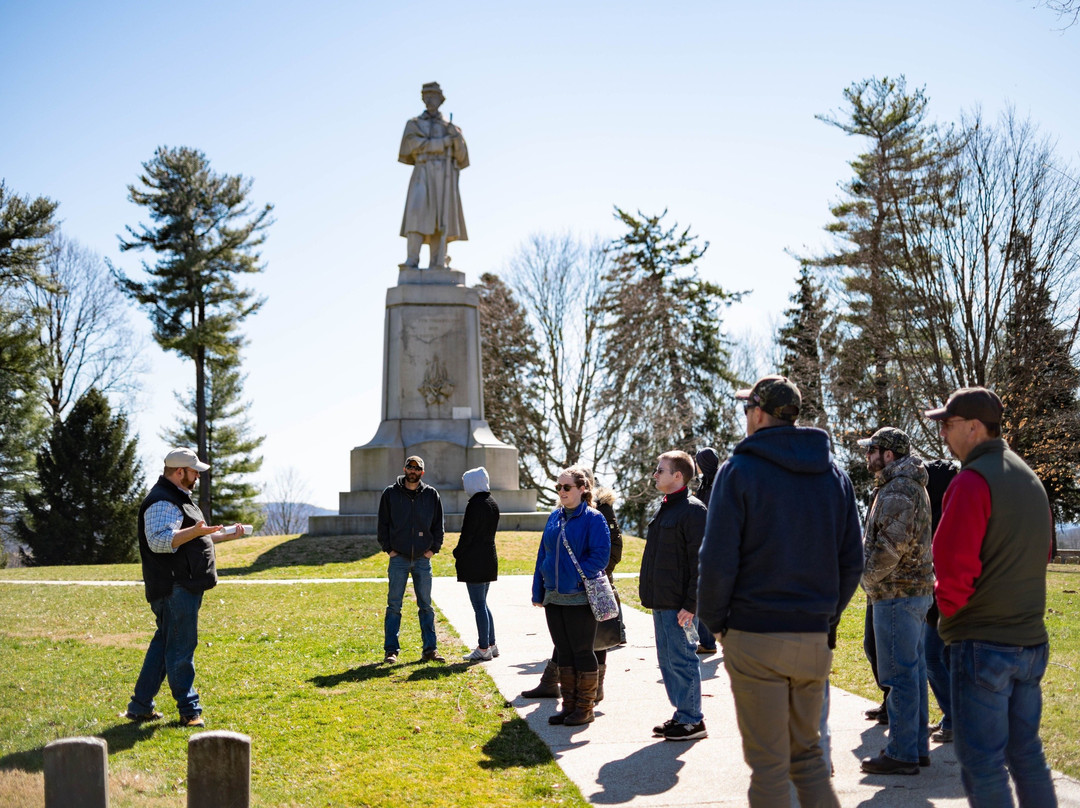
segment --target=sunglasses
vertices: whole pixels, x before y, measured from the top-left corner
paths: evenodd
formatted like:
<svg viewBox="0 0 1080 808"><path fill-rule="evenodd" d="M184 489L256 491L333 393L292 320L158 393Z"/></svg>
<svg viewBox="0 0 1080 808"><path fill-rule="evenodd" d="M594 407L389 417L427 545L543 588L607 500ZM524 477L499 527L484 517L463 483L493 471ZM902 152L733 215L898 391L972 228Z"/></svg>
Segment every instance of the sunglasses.
<svg viewBox="0 0 1080 808"><path fill-rule="evenodd" d="M418 471L423 469L419 466L414 464L409 464L405 466L406 471L407 470L411 470Z"/></svg>
<svg viewBox="0 0 1080 808"><path fill-rule="evenodd" d="M575 486L571 484L555 484L555 492L561 491L566 492L570 492Z"/></svg>

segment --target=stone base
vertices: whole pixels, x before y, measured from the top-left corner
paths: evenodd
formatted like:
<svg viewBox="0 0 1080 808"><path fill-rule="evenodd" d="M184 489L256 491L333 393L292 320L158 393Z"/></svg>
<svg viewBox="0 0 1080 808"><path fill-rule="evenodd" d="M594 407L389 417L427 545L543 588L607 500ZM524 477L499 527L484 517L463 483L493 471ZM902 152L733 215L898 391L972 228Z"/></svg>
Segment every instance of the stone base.
<svg viewBox="0 0 1080 808"><path fill-rule="evenodd" d="M349 514L314 516L309 517L309 525L307 535L323 536L336 535L377 535L377 513L366 514ZM500 518L499 531L542 531L548 519L549 513L535 512L502 512ZM460 532L464 513L444 513L445 530L449 532Z"/></svg>

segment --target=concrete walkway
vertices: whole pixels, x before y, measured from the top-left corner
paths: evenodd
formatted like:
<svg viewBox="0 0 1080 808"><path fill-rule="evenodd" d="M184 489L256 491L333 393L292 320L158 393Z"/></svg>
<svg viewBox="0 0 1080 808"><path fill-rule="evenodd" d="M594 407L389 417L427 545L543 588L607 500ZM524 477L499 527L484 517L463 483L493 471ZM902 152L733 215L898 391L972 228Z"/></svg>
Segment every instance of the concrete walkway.
<svg viewBox="0 0 1080 808"><path fill-rule="evenodd" d="M547 719L557 708L554 700L527 701L519 698L520 691L534 687L552 649L542 611L530 604L531 576L504 576L491 586L489 597L501 657L483 664L502 693L552 751L559 764L593 805L643 806L745 806L750 772L743 759L730 688L720 654L702 659L704 714L710 737L696 742L674 743L651 737L651 728L671 716L656 662L651 616L638 610L623 608L629 644L609 652L605 700L597 707L595 724L571 728L548 725ZM862 712L875 705L866 699L833 688L830 720L836 788L842 806L961 808L966 805L951 744L931 744L932 765L917 776L873 776L860 773L859 760L885 747L885 728L866 721ZM434 578L433 600L465 642L475 643L476 627L465 586L451 578ZM1055 773L1056 788L1061 807L1080 808L1080 782ZM450 661L457 661L470 647L441 649Z"/></svg>

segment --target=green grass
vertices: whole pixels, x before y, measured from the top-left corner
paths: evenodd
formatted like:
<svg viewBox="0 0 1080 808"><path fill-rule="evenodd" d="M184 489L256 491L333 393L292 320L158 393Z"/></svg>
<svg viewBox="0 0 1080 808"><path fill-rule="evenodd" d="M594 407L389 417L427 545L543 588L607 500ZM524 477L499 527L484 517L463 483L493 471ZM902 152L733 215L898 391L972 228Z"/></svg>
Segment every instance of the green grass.
<svg viewBox="0 0 1080 808"><path fill-rule="evenodd" d="M207 593L201 618L197 681L210 728L240 731L253 737L253 804L268 806L317 806L586 805L580 793L558 768L548 750L502 698L480 666L422 664L408 659L393 668L380 665L385 585L380 583L314 583L284 588L272 585L218 588ZM183 806L188 732L168 721L136 727L115 716L127 703L153 624L140 587L63 587L27 584L0 589L0 806L42 805L42 747L54 738L95 734L109 741L111 805L140 807ZM386 562L371 538L257 537L218 546L222 578L359 578L384 576ZM1080 777L1080 746L1075 721L1080 645L1077 614L1080 567L1054 565L1047 580L1052 663L1044 682L1043 736L1051 766ZM832 680L835 685L875 700L878 694L862 652L863 598L858 592L841 624ZM136 565L1 570L2 579L137 580ZM500 573L526 574L532 571L538 533L499 534ZM627 537L620 573L639 569L643 541ZM452 533L435 562L436 574L453 574ZM628 605L637 605L637 579L618 579L619 594ZM403 648L420 646L416 621L403 620ZM442 643L453 646L446 620L438 620ZM174 708L166 691L159 701L168 714Z"/></svg>

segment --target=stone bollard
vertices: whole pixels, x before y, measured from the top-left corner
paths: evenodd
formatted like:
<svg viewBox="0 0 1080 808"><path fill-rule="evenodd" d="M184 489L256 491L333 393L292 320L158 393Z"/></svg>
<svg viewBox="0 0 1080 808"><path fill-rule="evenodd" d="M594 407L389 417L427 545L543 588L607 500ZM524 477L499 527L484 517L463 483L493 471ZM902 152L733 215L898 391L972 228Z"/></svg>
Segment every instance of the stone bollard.
<svg viewBox="0 0 1080 808"><path fill-rule="evenodd" d="M108 808L108 770L107 743L104 739L95 737L72 737L51 742L44 748L44 787L46 808L69 808L74 805L83 808Z"/></svg>
<svg viewBox="0 0 1080 808"><path fill-rule="evenodd" d="M228 731L208 731L195 734L189 739L187 784L188 792L187 808L250 808L250 736Z"/></svg>

